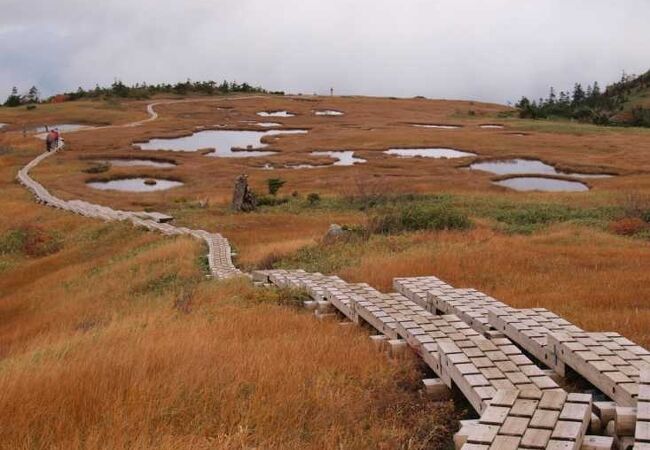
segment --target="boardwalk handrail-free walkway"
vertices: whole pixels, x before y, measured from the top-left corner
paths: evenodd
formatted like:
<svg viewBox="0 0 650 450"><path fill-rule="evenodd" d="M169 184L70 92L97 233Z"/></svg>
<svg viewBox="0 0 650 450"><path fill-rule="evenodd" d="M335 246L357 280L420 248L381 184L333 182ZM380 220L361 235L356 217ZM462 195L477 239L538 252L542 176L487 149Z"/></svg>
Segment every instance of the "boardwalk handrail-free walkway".
<svg viewBox="0 0 650 450"><path fill-rule="evenodd" d="M621 449L634 444L637 450L650 449L650 352L616 333L588 333L542 307L519 310L474 289L458 289L435 277L398 278L394 280L395 293L382 293L364 283L348 283L338 277L296 270L254 271L252 280L262 284L306 290L312 299L306 304L324 319L335 310L354 323L365 323L379 332L376 341L386 341L394 349L411 348L440 379L427 381L429 386L458 388L480 416L478 420L466 421L458 434L457 447L467 450L507 449L575 449L594 450L611 448L614 443ZM61 150L61 146L53 151L39 155L18 172L17 178L43 204L104 221L125 221L168 235L189 235L206 242L211 275L218 279L246 275L234 266L229 241L219 234L167 224L171 217L157 213L118 210L80 200L65 201L56 197L29 175L30 170ZM570 367L617 403L594 402L591 394L571 393L564 390L551 375L565 376L566 367ZM148 119L120 126L137 126L157 119L154 105L179 102L163 101L147 105Z"/></svg>

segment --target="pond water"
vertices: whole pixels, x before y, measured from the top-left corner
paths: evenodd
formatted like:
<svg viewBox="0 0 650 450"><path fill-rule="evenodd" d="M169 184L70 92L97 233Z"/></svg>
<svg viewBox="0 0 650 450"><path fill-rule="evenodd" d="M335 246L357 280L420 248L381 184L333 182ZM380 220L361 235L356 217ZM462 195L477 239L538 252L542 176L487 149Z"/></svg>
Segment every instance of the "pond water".
<svg viewBox="0 0 650 450"><path fill-rule="evenodd" d="M407 149L401 148L403 149L390 149L384 152L385 153L391 155L395 155L402 158L424 157L429 158L459 158L472 156L476 156L476 154L447 148L419 148Z"/></svg>
<svg viewBox="0 0 650 450"><path fill-rule="evenodd" d="M0 123L0 129L1 129L8 125L7 123Z"/></svg>
<svg viewBox="0 0 650 450"><path fill-rule="evenodd" d="M581 178L608 178L612 175L602 174L574 173L558 171L555 167L538 160L516 158L516 159L493 161L480 162L469 165L469 169L485 171L499 175L516 174L533 174L556 175L564 175Z"/></svg>
<svg viewBox="0 0 650 450"><path fill-rule="evenodd" d="M153 139L147 142L134 144L142 150L196 151L202 149L214 148L216 150L206 155L213 157L245 157L268 156L277 152L269 151L257 151L268 146L260 141L264 136L275 136L295 134L305 134L308 130L280 130L258 131L224 130L205 130L181 138L167 138ZM241 151L232 151L238 149Z"/></svg>
<svg viewBox="0 0 650 450"><path fill-rule="evenodd" d="M50 131L56 128L62 133L67 132L71 132L90 127L89 125L75 124L54 124L52 125L48 125L47 128ZM42 133L46 132L46 126L38 127L29 130L38 133Z"/></svg>
<svg viewBox="0 0 650 450"><path fill-rule="evenodd" d="M57 128L61 134L68 132L72 132L83 129L92 127L88 125L76 124L54 124L52 125L48 125L47 129L50 131ZM47 134L45 126L32 128L30 131L36 133L36 137L40 139L45 139Z"/></svg>
<svg viewBox="0 0 650 450"><path fill-rule="evenodd" d="M338 166L351 166L357 163L363 163L367 162L365 159L354 157L354 151L316 151L311 153L311 155L318 156L327 156L333 158L337 160L331 165Z"/></svg>
<svg viewBox="0 0 650 450"><path fill-rule="evenodd" d="M494 184L519 191L533 191L556 192L581 192L588 191L589 187L582 182L538 177L518 177L494 182Z"/></svg>
<svg viewBox="0 0 650 450"><path fill-rule="evenodd" d="M259 112L256 114L262 117L293 117L296 115L285 110L282 111L267 111Z"/></svg>
<svg viewBox="0 0 650 450"><path fill-rule="evenodd" d="M455 125L435 124L411 124L411 126L420 128L424 128L445 129L456 129L461 128L461 126Z"/></svg>
<svg viewBox="0 0 650 450"><path fill-rule="evenodd" d="M334 110L316 110L312 112L315 114L313 115L322 116L340 116L344 115L344 113L340 111Z"/></svg>
<svg viewBox="0 0 650 450"><path fill-rule="evenodd" d="M171 189L183 185L182 182L161 179L141 178L129 178L127 179L119 179L107 181L90 182L86 183L92 188L100 190L112 190L130 192L151 192ZM148 184L144 182L154 180L156 184Z"/></svg>
<svg viewBox="0 0 650 450"><path fill-rule="evenodd" d="M493 124L484 124L479 126L481 127L479 128L486 129L503 129L504 127L503 125Z"/></svg>
<svg viewBox="0 0 650 450"><path fill-rule="evenodd" d="M296 164L294 165L289 164L285 165L285 168L296 169L308 169L319 168L328 167L326 166L319 166L308 164Z"/></svg>
<svg viewBox="0 0 650 450"><path fill-rule="evenodd" d="M157 161L145 159L111 159L103 161L115 166L118 167L123 167L146 166L160 168L171 168L176 167L176 164L169 162Z"/></svg>

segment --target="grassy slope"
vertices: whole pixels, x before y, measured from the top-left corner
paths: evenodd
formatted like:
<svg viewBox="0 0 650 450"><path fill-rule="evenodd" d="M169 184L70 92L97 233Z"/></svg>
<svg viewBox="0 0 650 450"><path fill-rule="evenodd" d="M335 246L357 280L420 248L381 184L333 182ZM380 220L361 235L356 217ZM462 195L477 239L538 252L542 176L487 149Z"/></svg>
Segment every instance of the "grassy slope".
<svg viewBox="0 0 650 450"><path fill-rule="evenodd" d="M461 287L476 287L516 306L545 306L591 330L616 330L645 345L650 345L647 327L650 246L645 240L614 236L607 227L621 213L621 199L626 191L647 195L650 188L647 130L606 128L559 122L533 122L493 117L503 108L457 102L321 98L322 105L350 112L341 118L316 119L308 113L315 103L278 99L238 103L236 112L215 111L214 105L179 105L162 108L164 118L142 128L72 135L69 150L36 170L36 176L62 196L85 198L105 204L130 208L150 206L174 213L179 223L224 232L233 242L245 267L270 264L335 272L352 281L363 281L387 290L393 276L435 274ZM270 370L281 374L273 378L275 389L287 379L295 391L281 393L289 399L286 408L306 412L299 435L294 426L275 429L270 405L280 401L271 388L259 391L261 400L241 415L234 413L248 402L229 400L219 403L229 415L214 420L209 381L200 381L166 396L165 407L185 415L196 427L189 431L182 427L189 420L161 420L146 411L160 411L153 394L143 395L144 408L126 391L135 416L111 420L125 428L130 420L147 431L142 446L165 439L166 445L204 444L206 435L229 447L244 444L331 446L331 438L360 448L377 442L404 443L407 435L426 429L407 412L417 403L409 393L415 384L412 371L402 372L367 353L362 335L351 346L350 337L277 305L277 299L255 300L256 294L239 285L196 284L198 249L194 242L147 238L184 247L190 271L183 281L135 306L127 269L119 273L128 283L116 283L108 268L98 277L84 281L86 304L98 307L94 293L124 301L128 308L102 305L98 329L103 330L119 318L115 329L124 347L136 349L122 365L146 372L140 354L151 355L161 375L158 386L176 385L194 371L233 389L217 374L250 360L254 381ZM80 157L90 154L134 154L128 144L139 135L173 134L197 126L256 118L255 111L278 108L302 111L290 123L314 128L308 137L282 139L276 161L309 162L305 153L314 148L360 148L369 162L361 167L305 171L287 170L274 173L289 181L281 193L300 192L302 196L286 205L246 215L231 214L226 207L234 175L247 170L259 191L269 174L249 167L257 161L223 161L192 154L155 153L176 159L181 165L171 171L188 182L185 187L167 193L145 196L95 192L85 188ZM585 194L525 194L508 192L490 185L490 175L458 170L454 161L384 159L379 150L398 144L467 148L487 157L520 156L537 157L573 168L613 169L626 176L592 181L595 189ZM463 232L421 232L328 246L315 244L330 223L363 223L366 214L340 198L361 193L384 195L396 192L439 192L476 221L475 229ZM88 268L103 264L69 223L87 230L90 222L34 206L21 189L11 186L12 193L1 201L13 204L5 221L28 216L72 237L57 255L29 261L10 256L4 262L8 293L29 282L40 269L78 245L78 255L63 258L74 262L86 254ZM324 332L334 353L315 362L341 384L327 385L323 395L333 401L334 392L350 392L345 404L311 400L314 384L323 385L311 358L321 354ZM46 306L44 300L17 306L0 317L19 330L25 317ZM195 287L191 315L178 313L173 306L186 282ZM466 124L461 132L416 130L403 121ZM140 233L125 228L115 239L119 246L104 242L110 253L138 244ZM164 343L177 338L181 350L164 365L153 341ZM57 273L44 278L39 296L48 299L50 291L64 297ZM120 409L126 404L114 394L129 385L129 378L109 389L104 407ZM86 323L83 313L64 326L64 333L89 339L95 334L76 330L76 321ZM350 368L334 354L347 356L382 374L379 381L363 368ZM479 130L477 123L500 121L510 127L506 132ZM142 118L143 104L131 103L120 106L130 118ZM364 435L354 435L354 423L369 414L373 421ZM317 207L306 206L305 193L318 190L325 198ZM408 405L385 409L385 398L403 396ZM77 117L77 107L65 105L69 110L48 112L53 117ZM4 138L16 148L28 148L29 142L13 134ZM248 342L247 352L231 352L233 332L240 342ZM77 405L61 414L69 421L87 407ZM302 376L295 379L296 368L285 359L295 351ZM142 270L136 256L124 256L130 270ZM202 350L209 340L224 343L224 349ZM105 439L106 428L96 422L94 439ZM339 409L353 414L333 419L326 412ZM142 253L157 260L166 252L153 249ZM112 169L110 175L133 174L136 169ZM518 138L507 131L530 130L530 135ZM171 360L181 360L182 374L174 372ZM20 162L16 159L7 172L7 183ZM100 107L87 120L103 121ZM282 333L275 339L262 332L265 328ZM15 387L25 377L29 370L12 378ZM255 346L256 336L263 336L268 346ZM66 276L77 279L78 269L71 266ZM193 358L206 360L212 366L203 369ZM467 116L467 108L479 109L479 117ZM107 336L99 348L114 348ZM130 336L117 329L144 330ZM296 418L283 409L281 417L288 421ZM201 332L194 337L187 325ZM64 382L56 378L47 388ZM192 357L194 345L202 349ZM71 360L56 362L65 367Z"/></svg>
<svg viewBox="0 0 650 450"><path fill-rule="evenodd" d="M650 86L644 86L642 79L643 75L632 81L629 87L629 91L626 92L627 100L623 106L623 110L615 115L615 119L624 122L632 119L632 110L639 107L646 109L650 109Z"/></svg>
<svg viewBox="0 0 650 450"><path fill-rule="evenodd" d="M11 150L3 149L0 161L1 210L0 239L0 387L0 448L14 449L25 448L337 448L437 448L447 444L453 420L450 405L426 401L417 392L421 375L413 359L394 365L373 348L363 330L314 321L310 316L282 304L292 298L237 281L225 283L206 281L199 260L204 249L190 238L165 238L121 224L106 224L39 206L13 180L16 170L35 154L27 142Z"/></svg>
<svg viewBox="0 0 650 450"><path fill-rule="evenodd" d="M631 94L629 99L629 103L626 105L626 109L630 109L640 106L644 108L650 108L650 87L646 88L642 88L634 89Z"/></svg>
<svg viewBox="0 0 650 450"><path fill-rule="evenodd" d="M456 286L477 288L515 307L546 307L590 331L617 331L645 346L650 346L650 336L647 325L650 320L650 312L646 302L650 277L646 268L650 252L649 244L575 225L557 225L528 236L502 234L482 225L469 232L425 232L393 237L375 237L368 241L328 246L316 245L280 259L275 265L282 267L302 267L336 273L351 281L365 282L388 291L393 277L436 275Z"/></svg>
<svg viewBox="0 0 650 450"><path fill-rule="evenodd" d="M612 230L612 224L628 213L622 193L601 193L579 202L562 195L533 194L510 197L488 195L455 195L407 197L395 201L403 208L413 211L427 205L444 205L472 218L475 227L469 231L414 232L387 236L375 235L367 239L359 237L334 245L325 245L317 238L308 246L297 250L289 243L285 249L280 244L267 256L256 260L257 252L244 252L242 256L248 263L277 267L298 268L337 274L350 281L366 282L381 289L390 290L393 278L400 276L420 276L434 274L459 287L475 287L515 307L546 307L590 331L617 331L643 345L650 346L649 322L650 314L646 301L650 279L647 263L650 258L650 225L633 237L618 236ZM359 205L342 200L324 199L319 206L311 207L299 200L272 209L280 217L282 209L298 211L337 209L351 213ZM354 223L363 224L383 209L378 206L365 214L357 210ZM639 196L640 206L650 213L650 197Z"/></svg>

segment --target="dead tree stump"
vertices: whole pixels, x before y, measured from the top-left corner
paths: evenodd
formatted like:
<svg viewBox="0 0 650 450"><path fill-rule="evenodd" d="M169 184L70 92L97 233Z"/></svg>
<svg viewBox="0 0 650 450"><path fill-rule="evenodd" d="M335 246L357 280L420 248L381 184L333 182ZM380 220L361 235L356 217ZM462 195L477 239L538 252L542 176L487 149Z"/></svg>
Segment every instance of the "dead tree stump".
<svg viewBox="0 0 650 450"><path fill-rule="evenodd" d="M257 200L254 194L248 184L248 179L247 175L241 175L236 178L233 196L232 205L234 211L249 212L255 210L257 206Z"/></svg>

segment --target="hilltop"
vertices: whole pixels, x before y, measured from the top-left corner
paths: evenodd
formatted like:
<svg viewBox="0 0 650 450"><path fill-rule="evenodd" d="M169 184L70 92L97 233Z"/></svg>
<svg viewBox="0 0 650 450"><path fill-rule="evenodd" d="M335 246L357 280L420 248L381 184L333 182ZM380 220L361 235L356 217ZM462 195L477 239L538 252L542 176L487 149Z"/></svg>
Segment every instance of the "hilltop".
<svg viewBox="0 0 650 450"><path fill-rule="evenodd" d="M650 70L643 74L609 86L606 94L611 96L618 95L622 95L626 100L622 105L623 109L611 119L615 122L630 123L635 125L638 120L642 121L637 125L644 126L650 126Z"/></svg>
<svg viewBox="0 0 650 450"><path fill-rule="evenodd" d="M562 91L558 94L551 86L548 98L530 101L527 97L523 97L516 105L521 118L543 119L550 118L570 118L585 122L591 122L598 125L610 125L650 127L650 70L639 76L623 74L621 80L608 86L602 91L597 82L584 88L579 82L575 84L571 93Z"/></svg>

